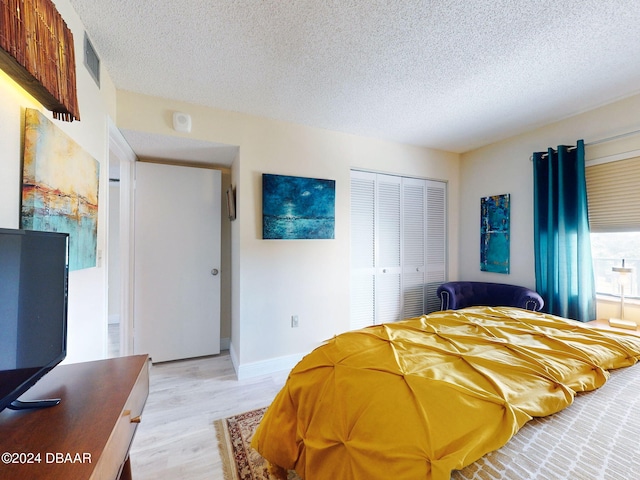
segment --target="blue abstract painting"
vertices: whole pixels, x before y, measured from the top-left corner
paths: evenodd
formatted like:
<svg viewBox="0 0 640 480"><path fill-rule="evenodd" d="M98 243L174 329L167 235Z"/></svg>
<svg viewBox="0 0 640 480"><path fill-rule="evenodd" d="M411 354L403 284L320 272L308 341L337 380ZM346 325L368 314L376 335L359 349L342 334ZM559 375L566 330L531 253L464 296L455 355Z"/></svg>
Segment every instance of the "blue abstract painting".
<svg viewBox="0 0 640 480"><path fill-rule="evenodd" d="M335 181L309 178L268 174L263 174L263 239L334 239L335 233Z"/></svg>
<svg viewBox="0 0 640 480"><path fill-rule="evenodd" d="M480 250L481 262L481 271L509 274L510 268L510 194L505 194L481 198L481 246Z"/></svg>

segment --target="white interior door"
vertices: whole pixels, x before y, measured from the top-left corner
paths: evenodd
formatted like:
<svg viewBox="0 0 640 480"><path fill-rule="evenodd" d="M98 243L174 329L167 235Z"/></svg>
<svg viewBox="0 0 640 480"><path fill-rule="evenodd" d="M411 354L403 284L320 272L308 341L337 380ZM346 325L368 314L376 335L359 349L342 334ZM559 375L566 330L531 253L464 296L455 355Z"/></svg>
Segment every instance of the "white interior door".
<svg viewBox="0 0 640 480"><path fill-rule="evenodd" d="M148 353L154 362L158 362L216 354L220 351L220 251L221 178L220 171L210 169L137 162L135 186L134 309L134 353Z"/></svg>

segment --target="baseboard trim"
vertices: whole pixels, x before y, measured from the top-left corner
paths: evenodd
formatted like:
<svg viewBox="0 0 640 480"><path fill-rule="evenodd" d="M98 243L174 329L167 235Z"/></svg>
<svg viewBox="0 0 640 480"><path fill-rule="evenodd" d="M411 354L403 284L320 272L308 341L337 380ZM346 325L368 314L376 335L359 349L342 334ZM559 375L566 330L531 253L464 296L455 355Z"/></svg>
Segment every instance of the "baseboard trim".
<svg viewBox="0 0 640 480"><path fill-rule="evenodd" d="M231 343L229 350L232 363L238 380L242 380L259 376L289 371L303 358L304 354L297 354L273 358L257 362L253 362L245 364L239 364L236 353Z"/></svg>
<svg viewBox="0 0 640 480"><path fill-rule="evenodd" d="M236 374L236 378L238 375L238 361L236 352L232 343L230 343L229 350L230 357L231 359L232 365Z"/></svg>

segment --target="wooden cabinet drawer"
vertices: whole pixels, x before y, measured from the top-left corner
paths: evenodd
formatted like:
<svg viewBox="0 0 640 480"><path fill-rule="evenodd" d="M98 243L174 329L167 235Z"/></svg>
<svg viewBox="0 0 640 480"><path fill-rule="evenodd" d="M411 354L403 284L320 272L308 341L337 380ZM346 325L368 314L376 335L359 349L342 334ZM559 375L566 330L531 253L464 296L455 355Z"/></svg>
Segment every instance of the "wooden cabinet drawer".
<svg viewBox="0 0 640 480"><path fill-rule="evenodd" d="M147 362L141 371L135 384L101 456L90 480L112 480L117 478L124 462L128 457L128 453L138 425L141 420L142 412L149 392L149 369Z"/></svg>

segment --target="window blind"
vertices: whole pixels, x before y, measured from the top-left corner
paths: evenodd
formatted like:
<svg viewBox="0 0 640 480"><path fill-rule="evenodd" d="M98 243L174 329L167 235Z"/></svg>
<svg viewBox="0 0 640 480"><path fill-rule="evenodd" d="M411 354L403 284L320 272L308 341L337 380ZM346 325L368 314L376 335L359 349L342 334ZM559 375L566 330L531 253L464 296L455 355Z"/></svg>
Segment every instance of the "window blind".
<svg viewBox="0 0 640 480"><path fill-rule="evenodd" d="M586 179L590 228L592 232L640 231L640 156L627 159L598 164L586 167Z"/></svg>

